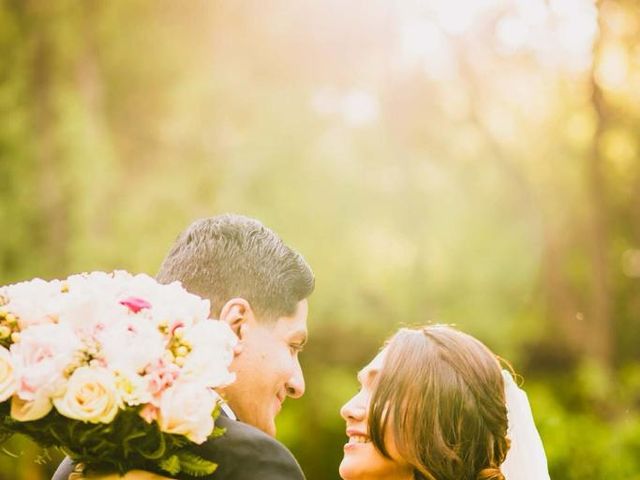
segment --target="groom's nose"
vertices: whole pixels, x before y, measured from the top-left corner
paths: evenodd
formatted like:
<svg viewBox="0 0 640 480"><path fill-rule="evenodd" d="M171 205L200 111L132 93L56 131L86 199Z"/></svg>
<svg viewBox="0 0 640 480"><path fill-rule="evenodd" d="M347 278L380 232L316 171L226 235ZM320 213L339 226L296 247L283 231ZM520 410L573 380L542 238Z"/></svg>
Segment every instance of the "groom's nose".
<svg viewBox="0 0 640 480"><path fill-rule="evenodd" d="M296 357L294 371L292 375L288 381L287 380L286 388L288 396L295 398L300 398L304 394L305 390L305 383L303 374L301 366L299 361Z"/></svg>

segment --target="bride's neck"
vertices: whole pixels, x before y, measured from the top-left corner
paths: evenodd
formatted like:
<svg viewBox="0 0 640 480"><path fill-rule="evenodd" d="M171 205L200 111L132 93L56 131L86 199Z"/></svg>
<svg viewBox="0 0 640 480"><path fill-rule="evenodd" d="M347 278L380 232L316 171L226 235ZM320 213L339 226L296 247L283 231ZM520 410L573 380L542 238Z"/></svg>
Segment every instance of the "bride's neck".
<svg viewBox="0 0 640 480"><path fill-rule="evenodd" d="M393 477L385 476L386 477L378 476L373 476L369 478L363 479L361 480L416 480L415 474L412 472L407 472L407 474L405 475L399 476L395 473Z"/></svg>

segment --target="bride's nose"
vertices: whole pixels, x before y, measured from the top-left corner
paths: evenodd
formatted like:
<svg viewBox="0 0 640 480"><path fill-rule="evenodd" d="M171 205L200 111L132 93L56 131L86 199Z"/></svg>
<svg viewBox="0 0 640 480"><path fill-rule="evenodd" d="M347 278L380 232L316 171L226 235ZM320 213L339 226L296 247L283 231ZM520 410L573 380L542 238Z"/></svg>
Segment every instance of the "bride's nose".
<svg viewBox="0 0 640 480"><path fill-rule="evenodd" d="M360 394L353 396L346 404L344 404L340 411L340 414L344 420L361 421L365 419L366 415L366 405L362 400Z"/></svg>

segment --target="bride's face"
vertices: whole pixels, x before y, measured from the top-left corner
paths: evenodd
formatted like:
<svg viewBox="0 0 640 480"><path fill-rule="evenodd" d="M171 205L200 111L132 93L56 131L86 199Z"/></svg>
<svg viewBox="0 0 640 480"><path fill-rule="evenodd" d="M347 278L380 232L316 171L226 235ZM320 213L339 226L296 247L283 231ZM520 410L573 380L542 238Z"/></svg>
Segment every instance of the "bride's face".
<svg viewBox="0 0 640 480"><path fill-rule="evenodd" d="M344 447L344 456L339 468L340 477L345 480L391 480L413 479L413 469L399 455L391 438L384 439L387 449L392 458L390 459L382 455L373 445L368 434L368 415L370 399L379 373L382 367L386 353L385 348L363 369L358 373L358 380L361 386L360 391L343 406L340 413L346 422L346 433L349 438L348 442Z"/></svg>

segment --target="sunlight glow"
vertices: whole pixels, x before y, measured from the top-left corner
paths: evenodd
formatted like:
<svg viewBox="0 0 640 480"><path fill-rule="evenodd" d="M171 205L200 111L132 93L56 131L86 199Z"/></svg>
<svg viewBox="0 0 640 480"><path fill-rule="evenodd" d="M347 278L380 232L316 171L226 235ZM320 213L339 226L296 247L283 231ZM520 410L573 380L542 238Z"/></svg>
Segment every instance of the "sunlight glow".
<svg viewBox="0 0 640 480"><path fill-rule="evenodd" d="M433 4L433 10L436 18L439 24L445 32L451 35L461 35L471 28L476 17L483 13L493 9L506 1L503 0L440 0L432 2L428 2Z"/></svg>
<svg viewBox="0 0 640 480"><path fill-rule="evenodd" d="M421 68L427 77L434 79L445 79L451 76L454 69L454 57L450 43L443 32L434 21L425 19L407 22L401 27L400 38L400 44L401 54L398 60L399 66L406 69L417 66Z"/></svg>
<svg viewBox="0 0 640 480"><path fill-rule="evenodd" d="M509 52L516 52L527 43L530 30L529 25L519 17L512 16L510 17L506 17L500 20L496 28L496 35L502 46Z"/></svg>
<svg viewBox="0 0 640 480"><path fill-rule="evenodd" d="M549 18L549 10L544 0L516 0L517 9L519 17L529 25L532 27L543 27L547 22Z"/></svg>
<svg viewBox="0 0 640 480"><path fill-rule="evenodd" d="M556 37L557 41L564 51L564 60L569 68L578 71L588 68L592 59L592 45L598 31L597 18L597 11L593 0L550 0L551 8L557 18L558 25L556 29Z"/></svg>
<svg viewBox="0 0 640 480"><path fill-rule="evenodd" d="M342 115L346 123L353 127L358 127L367 125L373 123L379 117L379 106L377 98L370 93L362 90L352 90L345 95L342 100Z"/></svg>
<svg viewBox="0 0 640 480"><path fill-rule="evenodd" d="M367 91L359 89L353 89L345 92L341 92L330 88L322 88L315 92L311 99L311 107L314 111L322 116L337 116L350 127L362 127L373 123L379 118L379 103L377 98L371 93Z"/></svg>
<svg viewBox="0 0 640 480"><path fill-rule="evenodd" d="M459 5L465 2L454 1L443 3L436 11L436 16L439 24L440 24L444 31L452 35L459 35L464 33L473 23L475 12L473 8L462 8L464 7L468 7L468 5Z"/></svg>
<svg viewBox="0 0 640 480"><path fill-rule="evenodd" d="M404 2L399 21L399 31L400 57L397 64L404 68L423 66L426 75L435 79L448 79L456 62L451 46L454 38L460 38L470 42L490 42L489 38L482 38L483 32L482 25L490 25L493 18L497 20L494 33L500 50L507 55L528 51L534 53L542 65L552 68L561 68L570 72L583 72L590 66L592 59L592 46L598 32L597 11L594 0L426 0L419 2Z"/></svg>
<svg viewBox="0 0 640 480"><path fill-rule="evenodd" d="M400 36L401 50L403 54L404 60L411 64L415 63L430 55L436 54L438 50L444 47L446 41L442 33L435 22L426 19L422 20L409 21L401 27Z"/></svg>
<svg viewBox="0 0 640 480"><path fill-rule="evenodd" d="M621 89L626 86L628 77L629 64L625 48L620 45L611 45L602 52L601 59L596 72L596 78L599 84L604 88L611 90Z"/></svg>

